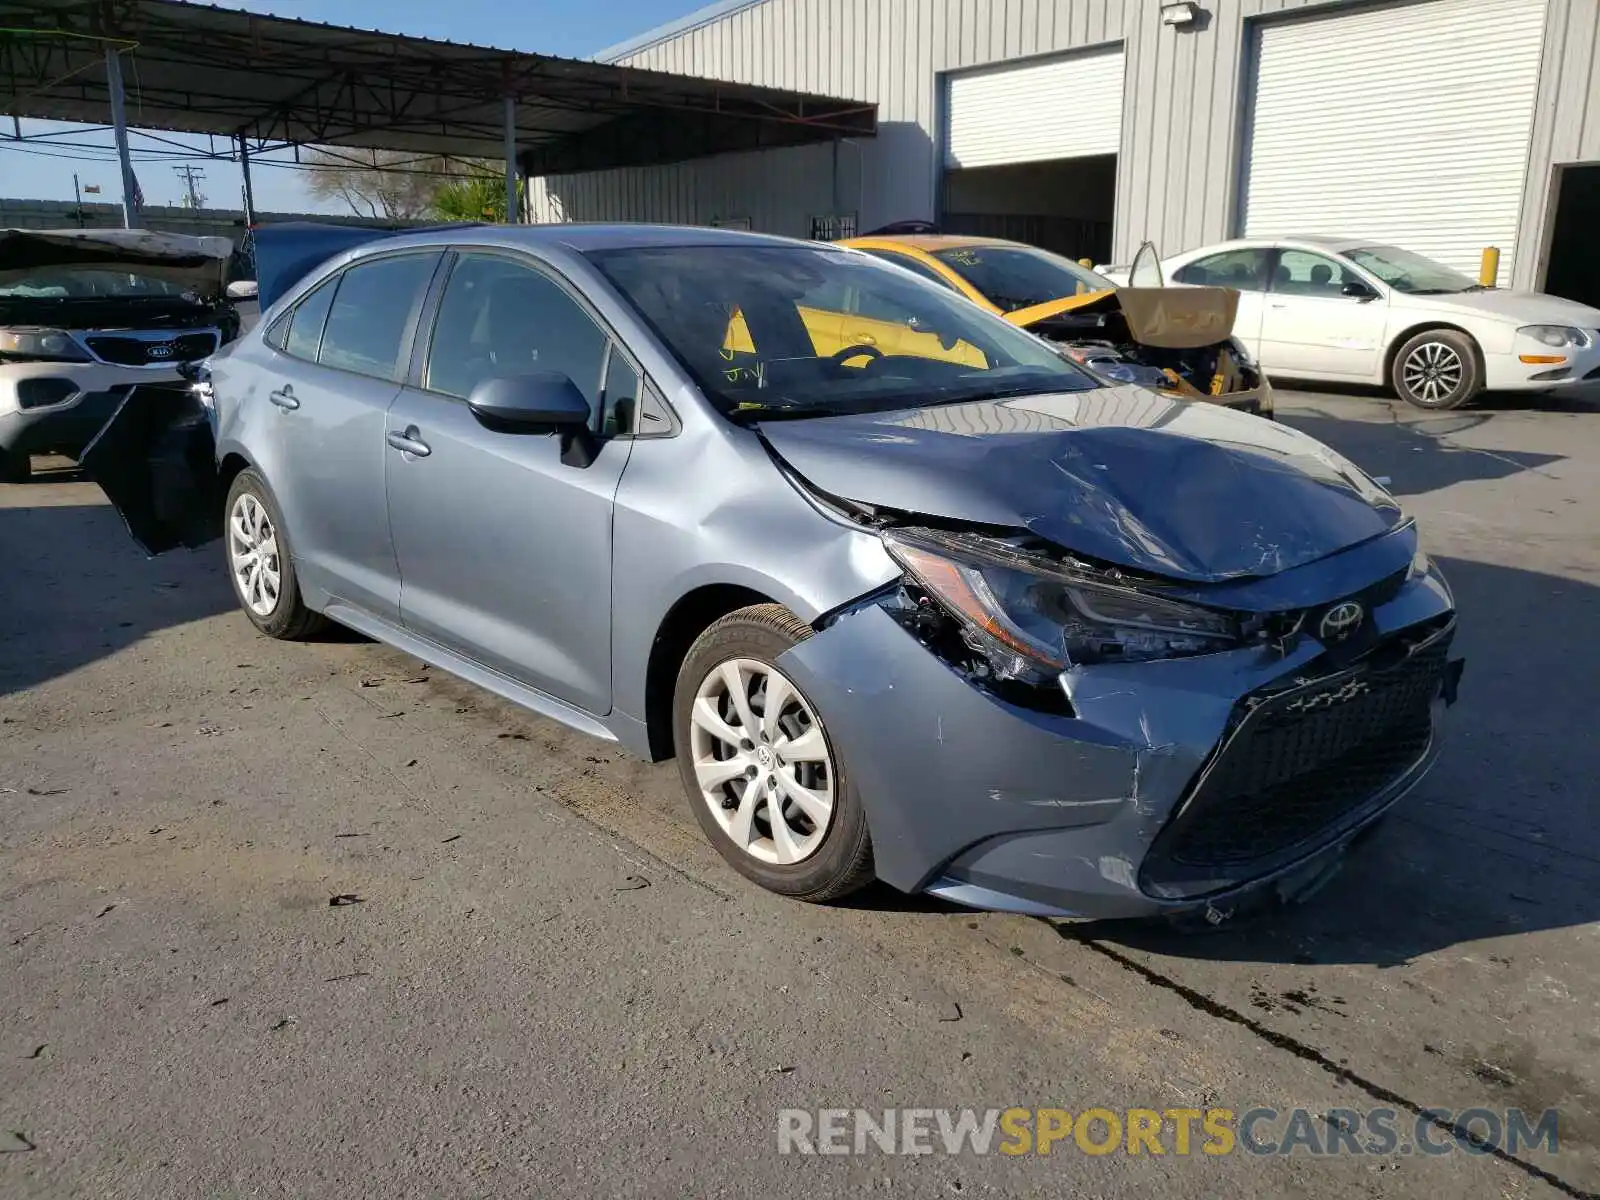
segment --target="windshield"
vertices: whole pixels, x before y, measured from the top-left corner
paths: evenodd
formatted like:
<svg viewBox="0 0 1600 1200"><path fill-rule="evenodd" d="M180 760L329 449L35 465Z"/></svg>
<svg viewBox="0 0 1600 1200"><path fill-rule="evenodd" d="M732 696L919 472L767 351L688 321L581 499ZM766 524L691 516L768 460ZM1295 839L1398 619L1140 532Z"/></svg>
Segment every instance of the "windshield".
<svg viewBox="0 0 1600 1200"><path fill-rule="evenodd" d="M13 277L0 284L0 297L17 298L104 300L148 297L170 299L193 294L192 290L173 282L140 274L137 270L68 266L45 266L32 269L19 277Z"/></svg>
<svg viewBox="0 0 1600 1200"><path fill-rule="evenodd" d="M1413 252L1389 246L1373 246L1346 251L1345 256L1396 290L1410 294L1440 294L1482 289L1482 285L1467 275Z"/></svg>
<svg viewBox="0 0 1600 1200"><path fill-rule="evenodd" d="M1055 300L1111 289L1116 286L1105 277L1055 254L1029 247L997 245L971 245L933 251L934 256L954 270L993 303L1004 311L1011 312Z"/></svg>
<svg viewBox="0 0 1600 1200"><path fill-rule="evenodd" d="M589 252L588 257L660 337L709 399L730 417L810 416L919 407L975 399L1091 389L1100 385L1041 340L1006 323L951 292L857 252L808 246L711 245L632 248Z"/></svg>

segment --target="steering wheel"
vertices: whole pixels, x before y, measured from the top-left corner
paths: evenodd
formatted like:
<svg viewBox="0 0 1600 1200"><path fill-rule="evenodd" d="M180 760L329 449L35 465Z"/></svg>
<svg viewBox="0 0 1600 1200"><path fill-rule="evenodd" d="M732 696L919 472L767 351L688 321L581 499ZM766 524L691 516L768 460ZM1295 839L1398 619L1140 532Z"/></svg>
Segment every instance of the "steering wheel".
<svg viewBox="0 0 1600 1200"><path fill-rule="evenodd" d="M873 345L863 343L846 347L829 356L829 360L832 365L842 368L852 359L864 356L872 360L884 358L883 352Z"/></svg>

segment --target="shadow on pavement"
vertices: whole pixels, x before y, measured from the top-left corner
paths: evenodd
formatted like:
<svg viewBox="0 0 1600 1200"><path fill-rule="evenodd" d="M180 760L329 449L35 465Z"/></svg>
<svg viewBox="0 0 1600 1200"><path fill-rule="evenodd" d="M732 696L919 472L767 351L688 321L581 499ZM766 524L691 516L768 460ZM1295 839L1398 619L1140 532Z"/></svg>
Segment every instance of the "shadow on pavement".
<svg viewBox="0 0 1600 1200"><path fill-rule="evenodd" d="M30 503L30 491L40 500L28 507L0 506L0 696L13 693L59 676L113 654L157 630L177 626L232 609L236 604L215 546L148 559L137 549L113 509L106 505L49 503L60 493L38 482L9 487L8 504Z"/></svg>
<svg viewBox="0 0 1600 1200"><path fill-rule="evenodd" d="M1468 660L1459 704L1448 713L1442 757L1432 774L1350 853L1341 872L1301 906L1268 912L1247 923L1197 935L1153 923L1083 922L1060 925L1063 936L1136 946L1171 956L1258 962L1342 962L1397 966L1428 952L1491 937L1586 925L1600 919L1600 822L1596 822L1592 780L1600 777L1600 740L1591 735L1595 705L1594 648L1600 641L1600 589L1571 580L1472 561L1441 559L1462 613L1456 648Z"/></svg>
<svg viewBox="0 0 1600 1200"><path fill-rule="evenodd" d="M1495 419L1493 413L1467 411L1436 414L1420 413L1395 422L1348 420L1309 406L1283 409L1279 414L1280 421L1328 445L1375 477L1387 477L1389 490L1398 496L1420 495L1467 481L1497 480L1565 460L1563 456L1506 450L1482 450L1453 443L1450 436L1467 432Z"/></svg>
<svg viewBox="0 0 1600 1200"><path fill-rule="evenodd" d="M1486 392L1460 409L1431 412L1398 399L1386 389L1371 385L1324 382L1303 382L1272 376L1273 389L1310 394L1320 393L1357 399L1370 399L1378 405L1388 405L1399 419L1459 415L1480 415L1501 412L1600 413L1600 386L1585 385L1582 389L1550 392L1506 391Z"/></svg>

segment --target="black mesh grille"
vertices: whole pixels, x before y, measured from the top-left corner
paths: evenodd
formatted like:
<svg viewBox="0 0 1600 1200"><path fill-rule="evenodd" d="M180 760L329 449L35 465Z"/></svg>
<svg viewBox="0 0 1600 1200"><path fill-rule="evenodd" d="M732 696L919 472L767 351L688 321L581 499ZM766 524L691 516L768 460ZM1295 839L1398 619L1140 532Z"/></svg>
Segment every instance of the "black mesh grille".
<svg viewBox="0 0 1600 1200"><path fill-rule="evenodd" d="M152 340L110 335L92 336L84 339L90 350L103 361L119 365L142 366L169 362L174 364L204 358L215 351L217 344L216 334L209 332L176 333L170 340Z"/></svg>
<svg viewBox="0 0 1600 1200"><path fill-rule="evenodd" d="M1319 837L1403 775L1425 754L1431 735L1431 705L1444 677L1450 637L1447 633L1409 656L1402 645L1381 647L1362 667L1317 683L1246 701L1245 717L1179 813L1156 840L1143 868L1148 882L1169 885L1180 879L1213 878L1245 879L1270 870L1276 860Z"/></svg>

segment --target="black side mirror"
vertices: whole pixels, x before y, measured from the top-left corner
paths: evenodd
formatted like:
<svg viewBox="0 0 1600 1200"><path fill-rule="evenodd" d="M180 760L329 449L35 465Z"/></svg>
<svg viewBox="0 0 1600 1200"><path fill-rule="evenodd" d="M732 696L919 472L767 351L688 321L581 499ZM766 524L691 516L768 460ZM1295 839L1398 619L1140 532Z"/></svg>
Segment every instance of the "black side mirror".
<svg viewBox="0 0 1600 1200"><path fill-rule="evenodd" d="M1378 293L1368 284L1359 280L1352 280L1344 284L1341 290L1343 296L1365 301L1377 298Z"/></svg>
<svg viewBox="0 0 1600 1200"><path fill-rule="evenodd" d="M598 443L589 427L591 414L588 402L569 377L559 372L533 372L525 374L489 378L482 381L473 389L468 399L469 408L479 423L496 432L530 434L561 433L561 462L576 467L588 467L598 451Z"/></svg>

